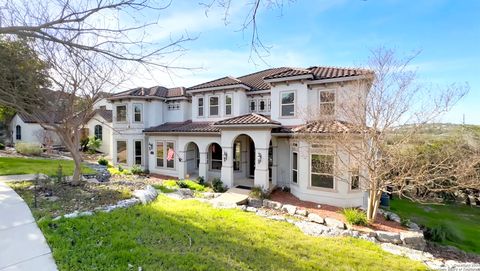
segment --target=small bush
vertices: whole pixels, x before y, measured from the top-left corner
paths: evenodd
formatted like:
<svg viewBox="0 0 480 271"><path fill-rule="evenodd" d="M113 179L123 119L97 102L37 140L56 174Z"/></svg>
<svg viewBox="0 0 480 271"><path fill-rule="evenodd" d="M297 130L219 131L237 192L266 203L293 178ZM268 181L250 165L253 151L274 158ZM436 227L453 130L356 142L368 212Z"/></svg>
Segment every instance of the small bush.
<svg viewBox="0 0 480 271"><path fill-rule="evenodd" d="M107 169L112 176L121 176L130 175L133 174L129 171L131 170L123 169L124 168L120 166L117 168L111 167Z"/></svg>
<svg viewBox="0 0 480 271"><path fill-rule="evenodd" d="M198 178L197 176L197 183L201 185L204 185L205 184L205 180L203 176L199 176Z"/></svg>
<svg viewBox="0 0 480 271"><path fill-rule="evenodd" d="M267 195L262 188L258 186L254 186L249 194L250 197L259 199L263 199L267 198Z"/></svg>
<svg viewBox="0 0 480 271"><path fill-rule="evenodd" d="M0 150L4 150L5 148L5 144L4 143L0 143Z"/></svg>
<svg viewBox="0 0 480 271"><path fill-rule="evenodd" d="M212 187L215 193L216 192L225 192L226 188L223 186L223 182L219 179L221 178L214 178L212 181Z"/></svg>
<svg viewBox="0 0 480 271"><path fill-rule="evenodd" d="M37 156L41 154L43 150L42 150L41 146L37 144L21 142L17 142L15 145L15 148L18 153L26 155L32 155Z"/></svg>
<svg viewBox="0 0 480 271"><path fill-rule="evenodd" d="M98 162L99 165L108 166L109 163L107 159L103 157L102 157L100 158L99 158L97 162Z"/></svg>
<svg viewBox="0 0 480 271"><path fill-rule="evenodd" d="M406 227L408 227L409 226L411 222L410 219L406 218L400 218L401 223L400 221L401 226Z"/></svg>
<svg viewBox="0 0 480 271"><path fill-rule="evenodd" d="M190 180L183 180L177 182L179 187L182 188L188 188L195 191L205 191L205 186L198 183L194 181Z"/></svg>
<svg viewBox="0 0 480 271"><path fill-rule="evenodd" d="M189 188L187 184L183 181L178 181L177 183L180 188Z"/></svg>
<svg viewBox="0 0 480 271"><path fill-rule="evenodd" d="M134 165L131 169L132 170L130 170L132 174L137 175L143 174L144 173L143 169L139 166L138 165Z"/></svg>
<svg viewBox="0 0 480 271"><path fill-rule="evenodd" d="M368 225L368 221L365 212L362 211L358 209L352 208L346 208L348 209L343 209L342 212L345 218L349 224L354 225L361 225L365 226Z"/></svg>
<svg viewBox="0 0 480 271"><path fill-rule="evenodd" d="M171 193L175 191L175 189L170 188L163 185L153 184L155 185L151 185L156 189L159 190L163 193Z"/></svg>
<svg viewBox="0 0 480 271"><path fill-rule="evenodd" d="M178 188L178 184L177 184L176 180L167 180L163 182L162 185L169 188Z"/></svg>
<svg viewBox="0 0 480 271"><path fill-rule="evenodd" d="M87 137L83 137L85 138L80 139L80 146L82 151L86 151L87 150L87 146L89 142L89 138Z"/></svg>
<svg viewBox="0 0 480 271"><path fill-rule="evenodd" d="M447 240L454 242L458 242L461 238L458 232L452 227L446 224L440 224L432 227L426 228L424 231L425 238L428 240L436 242L443 242Z"/></svg>
<svg viewBox="0 0 480 271"><path fill-rule="evenodd" d="M87 144L88 152L92 154L95 154L100 147L102 143L102 141L94 137L90 137Z"/></svg>

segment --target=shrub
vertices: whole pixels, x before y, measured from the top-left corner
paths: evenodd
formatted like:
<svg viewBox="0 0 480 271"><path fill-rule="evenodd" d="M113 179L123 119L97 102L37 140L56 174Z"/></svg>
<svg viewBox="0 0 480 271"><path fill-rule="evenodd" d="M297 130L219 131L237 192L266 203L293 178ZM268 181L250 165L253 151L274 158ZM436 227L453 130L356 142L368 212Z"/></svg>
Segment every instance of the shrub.
<svg viewBox="0 0 480 271"><path fill-rule="evenodd" d="M132 174L130 170L124 169L120 166L117 168L111 167L107 169L112 176L121 176L130 175Z"/></svg>
<svg viewBox="0 0 480 271"><path fill-rule="evenodd" d="M439 224L432 227L427 227L424 231L425 238L428 240L438 242L442 242L448 240L454 242L461 240L461 238L458 232L452 227L446 224L441 223L443 224Z"/></svg>
<svg viewBox="0 0 480 271"><path fill-rule="evenodd" d="M159 190L163 193L171 193L175 191L176 190L169 187L167 187L163 185L153 184L155 185L151 185L156 189Z"/></svg>
<svg viewBox="0 0 480 271"><path fill-rule="evenodd" d="M5 144L4 143L0 143L0 150L4 150L5 148Z"/></svg>
<svg viewBox="0 0 480 271"><path fill-rule="evenodd" d="M212 187L215 193L216 192L225 192L226 188L223 185L223 183L220 178L214 178L212 181Z"/></svg>
<svg viewBox="0 0 480 271"><path fill-rule="evenodd" d="M136 165L135 165L130 169L132 170L130 170L132 174L138 175L143 174L144 171L143 170L140 166Z"/></svg>
<svg viewBox="0 0 480 271"><path fill-rule="evenodd" d="M177 188L178 186L177 182L175 181L177 180L167 180L163 182L162 185L166 187L173 188Z"/></svg>
<svg viewBox="0 0 480 271"><path fill-rule="evenodd" d="M410 219L406 218L402 218L402 216L400 219L401 223L400 221L401 226L406 227L408 227L409 226L411 222Z"/></svg>
<svg viewBox="0 0 480 271"><path fill-rule="evenodd" d="M262 188L258 186L254 186L249 194L250 197L259 199L263 199L267 198L267 195Z"/></svg>
<svg viewBox="0 0 480 271"><path fill-rule="evenodd" d="M97 151L100 147L102 143L102 141L101 140L94 137L90 137L87 144L88 152L93 154L97 152Z"/></svg>
<svg viewBox="0 0 480 271"><path fill-rule="evenodd" d="M188 180L181 180L183 181L178 181L177 183L180 188L188 188L195 191L203 191L205 190L205 186L195 182L196 181Z"/></svg>
<svg viewBox="0 0 480 271"><path fill-rule="evenodd" d="M205 180L203 176L199 176L198 178L197 176L197 183L201 185L204 185L205 184Z"/></svg>
<svg viewBox="0 0 480 271"><path fill-rule="evenodd" d="M87 137L83 137L85 138L81 138L80 141L80 146L82 151L86 151L87 150L87 146L89 142L89 138Z"/></svg>
<svg viewBox="0 0 480 271"><path fill-rule="evenodd" d="M347 208L342 210L342 212L347 222L352 225L361 225L365 226L368 225L368 221L365 213L361 210L353 208Z"/></svg>
<svg viewBox="0 0 480 271"><path fill-rule="evenodd" d="M26 155L35 155L37 156L41 154L43 150L42 150L41 146L37 144L21 142L17 142L15 145L15 148L18 153Z"/></svg>
<svg viewBox="0 0 480 271"><path fill-rule="evenodd" d="M103 157L102 157L100 158L99 158L97 162L98 162L99 165L108 166L109 163L107 159Z"/></svg>

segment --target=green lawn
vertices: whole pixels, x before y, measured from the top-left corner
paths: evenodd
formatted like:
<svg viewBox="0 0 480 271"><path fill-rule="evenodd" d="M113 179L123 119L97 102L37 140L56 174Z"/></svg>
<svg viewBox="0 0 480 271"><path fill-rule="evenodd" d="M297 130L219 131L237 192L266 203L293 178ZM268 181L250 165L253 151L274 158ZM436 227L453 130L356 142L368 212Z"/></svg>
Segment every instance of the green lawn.
<svg viewBox="0 0 480 271"><path fill-rule="evenodd" d="M424 225L430 228L442 226L448 230L450 234L449 241L448 239L441 242L442 244L455 246L465 251L480 254L480 208L455 205L427 205L416 203L406 200L395 199L391 201L391 210L404 218L408 218L420 225Z"/></svg>
<svg viewBox="0 0 480 271"><path fill-rule="evenodd" d="M55 160L51 159L31 158L22 158L0 157L0 175L32 174L41 173L51 176L57 175L58 167L60 165L62 165L63 175L73 175L74 165L73 161L67 160ZM94 171L87 167L83 167L83 173L93 173Z"/></svg>
<svg viewBox="0 0 480 271"><path fill-rule="evenodd" d="M318 238L306 236L294 226L285 222L272 221L240 210L217 210L207 204L192 200L176 201L160 195L156 202L149 205L116 210L110 213L100 213L90 217L84 217L54 221L42 220L39 224L53 250L53 255L60 270L136 270L141 266L143 270L426 270L423 264L384 252L376 245L366 241L350 238Z"/></svg>

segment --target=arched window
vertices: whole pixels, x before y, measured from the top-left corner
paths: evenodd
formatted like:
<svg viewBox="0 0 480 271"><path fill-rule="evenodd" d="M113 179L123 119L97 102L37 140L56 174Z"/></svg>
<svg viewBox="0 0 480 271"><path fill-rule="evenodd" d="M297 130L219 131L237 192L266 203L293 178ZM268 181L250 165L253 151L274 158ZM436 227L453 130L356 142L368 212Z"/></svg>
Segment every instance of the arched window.
<svg viewBox="0 0 480 271"><path fill-rule="evenodd" d="M16 140L21 140L21 127L20 125L16 125Z"/></svg>
<svg viewBox="0 0 480 271"><path fill-rule="evenodd" d="M103 140L103 127L100 125L95 125L94 130L94 135L96 139Z"/></svg>

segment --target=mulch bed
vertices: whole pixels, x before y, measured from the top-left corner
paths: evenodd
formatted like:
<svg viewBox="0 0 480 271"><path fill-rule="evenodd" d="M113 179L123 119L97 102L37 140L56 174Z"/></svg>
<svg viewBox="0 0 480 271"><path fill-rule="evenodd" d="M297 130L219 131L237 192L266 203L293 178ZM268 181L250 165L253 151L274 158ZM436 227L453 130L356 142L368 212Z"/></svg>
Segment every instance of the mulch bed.
<svg viewBox="0 0 480 271"><path fill-rule="evenodd" d="M289 204L297 206L307 210L311 213L315 213L323 217L328 217L336 219L344 222L345 224L346 221L344 217L341 213L342 208L332 206L324 204L320 204L308 201L303 201L294 196L293 194L279 190L275 190L270 196L271 200L280 202L283 204ZM393 221L387 221L382 215L377 215L375 222L369 225L369 227L357 226L352 226L353 229L365 232L376 230L394 232L399 232L408 230L399 224Z"/></svg>

